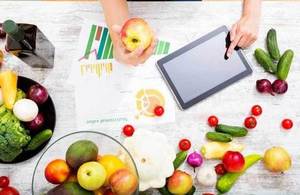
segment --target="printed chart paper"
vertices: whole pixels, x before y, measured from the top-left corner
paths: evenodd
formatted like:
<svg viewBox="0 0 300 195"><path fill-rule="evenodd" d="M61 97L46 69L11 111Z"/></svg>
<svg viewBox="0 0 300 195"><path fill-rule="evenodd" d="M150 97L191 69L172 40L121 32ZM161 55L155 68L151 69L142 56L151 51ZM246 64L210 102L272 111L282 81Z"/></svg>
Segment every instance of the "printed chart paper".
<svg viewBox="0 0 300 195"><path fill-rule="evenodd" d="M77 115L77 124L79 129L88 129L109 126L119 126L127 123L136 124L152 124L172 122L175 120L174 101L170 93L160 75L155 64L156 60L165 54L169 53L171 46L170 42L160 40L153 55L146 63L136 67L120 64L113 59L113 46L107 28L103 26L91 24L83 27L81 33L78 54L76 60L72 68L71 81L75 86L76 109ZM155 106L164 106L165 112L162 117L156 117L153 113Z"/></svg>

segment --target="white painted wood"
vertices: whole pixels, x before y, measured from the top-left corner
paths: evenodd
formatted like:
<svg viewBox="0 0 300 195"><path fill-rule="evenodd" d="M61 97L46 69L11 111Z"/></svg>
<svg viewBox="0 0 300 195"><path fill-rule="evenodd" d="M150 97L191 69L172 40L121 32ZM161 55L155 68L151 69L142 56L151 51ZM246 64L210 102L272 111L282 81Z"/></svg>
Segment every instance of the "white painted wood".
<svg viewBox="0 0 300 195"><path fill-rule="evenodd" d="M300 43L300 3L284 1L263 2L263 14L259 39L254 45L245 52L252 65L254 71L253 75L213 96L184 112L176 110L176 123L156 126L156 125L145 127L151 130L165 133L175 147L180 138L186 137L192 140L194 149L197 150L205 142L204 135L206 131L210 130L206 124L207 117L212 114L217 115L223 123L241 125L253 104L262 104L265 113L258 119L258 127L250 132L247 137L239 140L248 146L244 154L253 152L262 153L268 148L274 145L281 145L287 148L293 156L293 168L286 173L278 175L267 172L260 163L249 170L246 175L240 178L230 194L252 195L294 195L299 194L300 184L300 144L299 140L300 134L300 100L299 96L300 86L299 74L300 72L299 59ZM0 22L10 17L18 22L36 23L54 44L56 48L55 68L51 70L31 69L23 65L19 68L22 75L33 78L46 86L54 100L57 111L57 125L52 141L64 135L76 130L74 118L75 117L73 87L65 83L70 71L72 59L76 50L77 41L81 25L84 20L104 22L100 5L96 2L60 2L14 1L0 1ZM223 24L230 25L239 18L241 11L241 2L130 2L130 11L132 15L146 18L156 31L157 35L161 37L167 37L182 45L211 30ZM283 96L273 97L258 94L255 89L255 80L263 78L275 79L262 70L256 63L252 55L255 47L264 47L264 40L267 30L272 27L277 29L280 49L292 48L295 52L295 57L292 69L288 80L290 85L288 93ZM22 195L31 195L31 178L38 156L23 163L12 165L0 165L0 175L8 175L11 180L11 184L19 189ZM280 121L286 117L291 117L295 122L295 127L289 132L285 132L280 129ZM120 130L113 128L100 130L115 137L120 138ZM214 188L208 188L197 186L197 195L203 192L214 192Z"/></svg>

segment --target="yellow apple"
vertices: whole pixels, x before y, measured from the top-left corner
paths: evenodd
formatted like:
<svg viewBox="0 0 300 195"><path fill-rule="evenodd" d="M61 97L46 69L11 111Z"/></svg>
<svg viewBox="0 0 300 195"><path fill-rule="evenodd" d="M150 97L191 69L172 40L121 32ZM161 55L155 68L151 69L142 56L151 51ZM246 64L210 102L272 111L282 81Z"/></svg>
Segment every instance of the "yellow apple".
<svg viewBox="0 0 300 195"><path fill-rule="evenodd" d="M106 179L106 172L104 168L100 163L96 162L87 162L80 166L77 173L77 180L81 187L87 190L91 191L99 189L104 183Z"/></svg>
<svg viewBox="0 0 300 195"><path fill-rule="evenodd" d="M138 48L147 49L150 45L152 41L153 37L153 33L150 27L147 22L143 19L139 18L132 18L128 20L127 20L123 26L121 32L121 39L127 50L132 51L133 51Z"/></svg>

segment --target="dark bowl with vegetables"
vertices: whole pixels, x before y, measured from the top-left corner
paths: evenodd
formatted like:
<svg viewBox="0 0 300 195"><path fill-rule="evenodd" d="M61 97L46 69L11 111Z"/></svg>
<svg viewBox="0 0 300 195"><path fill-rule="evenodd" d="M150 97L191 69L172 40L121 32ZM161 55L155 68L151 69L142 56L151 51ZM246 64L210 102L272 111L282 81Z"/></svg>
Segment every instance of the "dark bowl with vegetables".
<svg viewBox="0 0 300 195"><path fill-rule="evenodd" d="M0 106L0 163L7 164L13 164L25 161L37 155L48 143L52 137L56 121L56 114L54 104L50 96L45 88L34 80L24 77L18 75L17 84L17 94L13 110L6 109L4 105ZM21 102L20 100L32 103L36 106L38 114L30 121L21 121L19 116L26 116L26 112L30 109L23 109L27 107L20 108Z"/></svg>

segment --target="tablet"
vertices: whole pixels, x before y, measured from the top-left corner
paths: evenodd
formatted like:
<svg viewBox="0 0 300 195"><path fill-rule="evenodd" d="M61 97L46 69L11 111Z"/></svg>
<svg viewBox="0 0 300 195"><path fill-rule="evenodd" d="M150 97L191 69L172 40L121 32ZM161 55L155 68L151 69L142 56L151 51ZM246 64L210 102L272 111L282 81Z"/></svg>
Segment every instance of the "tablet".
<svg viewBox="0 0 300 195"><path fill-rule="evenodd" d="M229 29L225 26L221 26L215 30L181 48L157 61L158 68L166 82L176 99L178 104L181 109L186 109L215 93L221 90L239 80L252 73L252 71L243 53L239 48L235 48L235 50L230 58L226 58L226 54L228 47L230 44Z"/></svg>

